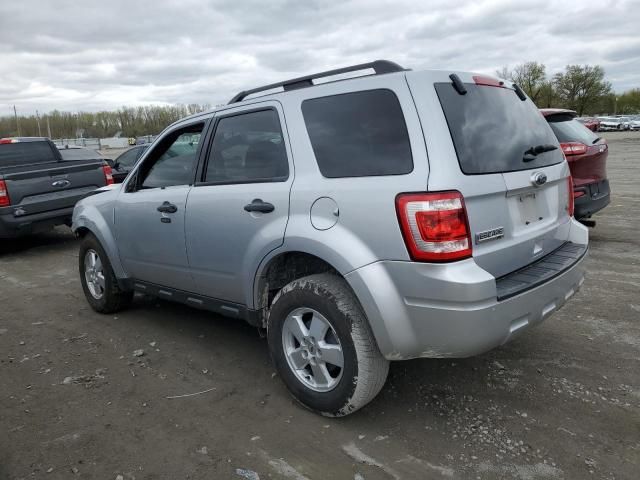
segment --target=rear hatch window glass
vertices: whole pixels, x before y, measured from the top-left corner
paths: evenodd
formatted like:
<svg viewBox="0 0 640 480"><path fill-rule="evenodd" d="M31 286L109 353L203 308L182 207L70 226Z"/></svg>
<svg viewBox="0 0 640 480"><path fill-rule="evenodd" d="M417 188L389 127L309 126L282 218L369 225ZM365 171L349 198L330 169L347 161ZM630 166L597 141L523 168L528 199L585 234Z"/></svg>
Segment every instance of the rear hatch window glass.
<svg viewBox="0 0 640 480"><path fill-rule="evenodd" d="M403 114L398 99L392 91L380 89L343 94L306 100L302 104L302 111L309 136L320 171L324 177L332 178L408 174L414 169L408 133Z"/></svg>
<svg viewBox="0 0 640 480"><path fill-rule="evenodd" d="M498 173L532 169L560 163L565 160L560 149L540 153L532 160L524 162L525 152L533 147L544 145L557 145L558 141L542 115L530 100L521 101L513 89L466 84L467 94L461 95L454 88L452 83L435 83L435 88L444 112L462 171L466 174L481 174Z"/></svg>
<svg viewBox="0 0 640 480"><path fill-rule="evenodd" d="M560 143L574 142L579 142L587 145L591 145L595 143L600 139L597 135L582 124L568 115L553 115L546 118Z"/></svg>
<svg viewBox="0 0 640 480"><path fill-rule="evenodd" d="M42 141L24 142L0 144L0 168L35 164L57 162L58 159L49 143Z"/></svg>

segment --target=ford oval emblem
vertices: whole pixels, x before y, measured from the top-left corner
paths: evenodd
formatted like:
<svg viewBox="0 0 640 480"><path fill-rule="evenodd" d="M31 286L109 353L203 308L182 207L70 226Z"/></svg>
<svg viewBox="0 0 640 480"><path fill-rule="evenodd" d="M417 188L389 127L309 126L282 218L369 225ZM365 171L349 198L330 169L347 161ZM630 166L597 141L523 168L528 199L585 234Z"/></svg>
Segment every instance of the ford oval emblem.
<svg viewBox="0 0 640 480"><path fill-rule="evenodd" d="M537 172L532 175L531 180L532 184L536 186L540 186L546 183L547 179L547 175L543 172Z"/></svg>
<svg viewBox="0 0 640 480"><path fill-rule="evenodd" d="M63 188L70 185L70 181L66 180L62 179L64 180L58 180L54 181L51 185L55 187L62 188Z"/></svg>

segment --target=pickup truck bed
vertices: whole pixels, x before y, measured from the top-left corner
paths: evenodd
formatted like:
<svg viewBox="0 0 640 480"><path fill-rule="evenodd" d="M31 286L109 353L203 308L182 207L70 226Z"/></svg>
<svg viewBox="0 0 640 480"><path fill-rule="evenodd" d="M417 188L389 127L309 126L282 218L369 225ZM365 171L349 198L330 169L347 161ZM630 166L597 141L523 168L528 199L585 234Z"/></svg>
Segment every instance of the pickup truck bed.
<svg viewBox="0 0 640 480"><path fill-rule="evenodd" d="M108 184L109 167L105 167L103 159L64 161L54 144L47 139L38 138L0 139L0 238L11 238L46 230L60 224L70 224L72 212L76 202L98 188ZM50 150L44 148L43 143L48 143ZM17 143L21 144L19 149L15 148Z"/></svg>

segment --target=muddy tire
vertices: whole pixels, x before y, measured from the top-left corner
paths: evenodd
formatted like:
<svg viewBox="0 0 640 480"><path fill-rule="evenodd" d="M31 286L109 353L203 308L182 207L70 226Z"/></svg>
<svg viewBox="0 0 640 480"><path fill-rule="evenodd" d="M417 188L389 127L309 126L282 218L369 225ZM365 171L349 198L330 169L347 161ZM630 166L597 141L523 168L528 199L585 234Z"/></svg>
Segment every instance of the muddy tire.
<svg viewBox="0 0 640 480"><path fill-rule="evenodd" d="M388 373L389 362L380 353L363 310L345 280L333 274L326 273L308 276L295 280L283 287L273 300L268 317L268 341L272 359L279 374L294 398L308 408L326 416L345 416L359 409L371 401L383 387Z"/></svg>
<svg viewBox="0 0 640 480"><path fill-rule="evenodd" d="M82 287L86 298L92 309L100 313L114 313L128 306L133 297L133 291L124 290L120 288L108 258L100 243L93 234L89 233L83 237L80 247L79 256L79 271Z"/></svg>

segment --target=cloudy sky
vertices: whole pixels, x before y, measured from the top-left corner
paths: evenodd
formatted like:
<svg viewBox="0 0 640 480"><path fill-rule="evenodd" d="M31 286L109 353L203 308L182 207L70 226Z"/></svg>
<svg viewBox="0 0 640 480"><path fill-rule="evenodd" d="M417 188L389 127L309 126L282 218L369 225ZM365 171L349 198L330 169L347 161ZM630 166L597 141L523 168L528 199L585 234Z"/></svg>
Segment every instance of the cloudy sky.
<svg viewBox="0 0 640 480"><path fill-rule="evenodd" d="M465 1L439 0L392 1L370 0L342 1L299 0L97 0L3 0L0 5L0 116L11 114L14 103L23 114L54 110L89 111L152 103L224 103L238 90L307 73L381 58L390 59L412 69L456 69L492 73L497 69L531 60L545 63L551 75L569 63L602 64L616 92L640 86L640 0L562 0L558 1L508 0Z"/></svg>

